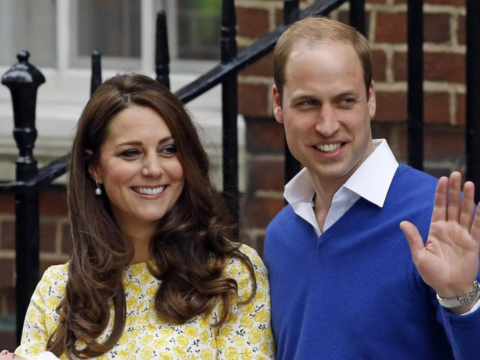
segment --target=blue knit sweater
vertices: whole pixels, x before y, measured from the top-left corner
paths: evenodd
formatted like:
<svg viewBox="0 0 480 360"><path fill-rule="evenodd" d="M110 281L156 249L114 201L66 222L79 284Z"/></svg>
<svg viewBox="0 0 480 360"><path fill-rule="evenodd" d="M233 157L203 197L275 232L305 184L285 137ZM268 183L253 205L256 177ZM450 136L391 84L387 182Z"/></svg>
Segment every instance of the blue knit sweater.
<svg viewBox="0 0 480 360"><path fill-rule="evenodd" d="M273 329L278 349L278 360L342 359L425 360L455 359L460 360L480 359L480 310L466 316L456 316L444 310L437 302L434 291L423 282L412 261L408 243L399 227L400 221L409 220L417 226L425 240L428 233L437 179L401 164L395 175L383 209L362 198L330 228L318 238L312 226L295 214L290 206L285 207L266 229L265 262L269 272L271 292Z"/></svg>

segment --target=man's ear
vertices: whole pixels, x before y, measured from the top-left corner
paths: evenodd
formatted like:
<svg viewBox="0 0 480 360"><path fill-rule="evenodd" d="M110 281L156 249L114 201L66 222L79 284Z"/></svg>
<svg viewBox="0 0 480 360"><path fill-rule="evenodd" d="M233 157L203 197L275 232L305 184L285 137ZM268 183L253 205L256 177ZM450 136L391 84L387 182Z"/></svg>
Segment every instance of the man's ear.
<svg viewBox="0 0 480 360"><path fill-rule="evenodd" d="M368 106L370 119L373 119L375 115L376 111L376 99L374 85L373 79L372 81L369 90L369 95Z"/></svg>
<svg viewBox="0 0 480 360"><path fill-rule="evenodd" d="M97 182L102 183L101 175L99 171L97 162L94 159L94 152L88 149L84 151L87 153L88 165L88 171L94 181L99 181Z"/></svg>
<svg viewBox="0 0 480 360"><path fill-rule="evenodd" d="M278 123L282 124L283 122L283 118L281 96L275 84L272 89L273 93L273 103L272 101L273 107L273 113L275 118Z"/></svg>

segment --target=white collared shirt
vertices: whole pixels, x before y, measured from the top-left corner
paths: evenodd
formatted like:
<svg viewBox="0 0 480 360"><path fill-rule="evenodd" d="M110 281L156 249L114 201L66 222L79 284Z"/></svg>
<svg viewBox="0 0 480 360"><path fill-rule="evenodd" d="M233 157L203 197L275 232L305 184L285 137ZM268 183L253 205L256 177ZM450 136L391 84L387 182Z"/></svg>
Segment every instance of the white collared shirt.
<svg viewBox="0 0 480 360"><path fill-rule="evenodd" d="M328 212L325 222L323 231L325 231L337 221L362 197L382 208L395 173L399 165L394 156L387 143L383 138L379 140L372 140L374 151L359 167L338 191L334 195L331 206ZM322 234L313 209L313 200L315 192L311 178L306 168L303 168L285 187L284 197L292 207L295 213L314 227L317 237Z"/></svg>
<svg viewBox="0 0 480 360"><path fill-rule="evenodd" d="M385 139L377 139L372 141L374 151L370 155L359 167L334 195L331 206L327 214L323 231L325 231L343 216L361 197L378 206L383 207L389 189L396 171L399 165ZM285 186L284 197L291 206L296 214L312 225L318 237L322 234L313 209L314 204L313 200L315 192L313 187L312 180L306 168L304 168ZM471 310L463 315L471 314L480 307L480 299Z"/></svg>

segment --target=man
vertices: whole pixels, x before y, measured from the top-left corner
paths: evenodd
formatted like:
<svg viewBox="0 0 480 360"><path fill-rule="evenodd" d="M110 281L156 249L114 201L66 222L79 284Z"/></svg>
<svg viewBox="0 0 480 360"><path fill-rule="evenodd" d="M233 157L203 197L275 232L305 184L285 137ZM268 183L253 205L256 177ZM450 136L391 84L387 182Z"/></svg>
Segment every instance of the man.
<svg viewBox="0 0 480 360"><path fill-rule="evenodd" d="M279 360L336 359L480 359L480 320L478 278L480 230L480 210L474 218L473 183L465 183L463 204L461 200L461 180L459 172L438 180L396 161L385 140L372 140L370 122L375 113L376 103L369 46L365 38L350 27L329 19L312 17L297 22L282 35L275 49L273 98L274 116L284 126L289 150L305 167L285 188L284 196L289 203L268 226L266 237L265 260L270 276L273 326Z"/></svg>

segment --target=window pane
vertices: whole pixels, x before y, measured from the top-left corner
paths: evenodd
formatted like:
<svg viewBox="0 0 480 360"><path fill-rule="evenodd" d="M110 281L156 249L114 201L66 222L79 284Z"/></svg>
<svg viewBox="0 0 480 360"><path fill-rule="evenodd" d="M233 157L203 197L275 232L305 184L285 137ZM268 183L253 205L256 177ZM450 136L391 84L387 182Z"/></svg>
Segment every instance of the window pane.
<svg viewBox="0 0 480 360"><path fill-rule="evenodd" d="M221 0L178 0L177 14L178 46L178 54L180 59L191 59L218 60L220 57L220 32L221 10Z"/></svg>
<svg viewBox="0 0 480 360"><path fill-rule="evenodd" d="M16 61L16 53L21 50L26 50L30 52L31 56L30 60L35 66L56 67L56 0L0 0L0 65L13 65Z"/></svg>
<svg viewBox="0 0 480 360"><path fill-rule="evenodd" d="M141 6L141 2L137 0L77 0L77 56L90 56L93 49L97 49L105 56L110 57L133 58L139 58L141 55L141 26L140 22Z"/></svg>

